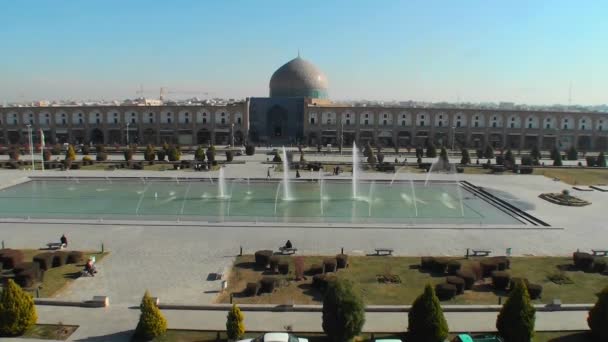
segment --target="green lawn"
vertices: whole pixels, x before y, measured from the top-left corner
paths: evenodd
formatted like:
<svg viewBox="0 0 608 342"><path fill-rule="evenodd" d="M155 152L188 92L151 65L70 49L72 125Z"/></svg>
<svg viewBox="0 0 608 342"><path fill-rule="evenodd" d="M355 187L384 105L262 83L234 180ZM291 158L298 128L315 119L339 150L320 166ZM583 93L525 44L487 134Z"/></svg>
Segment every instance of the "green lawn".
<svg viewBox="0 0 608 342"><path fill-rule="evenodd" d="M573 185L587 185L608 184L608 168L600 169L558 169L546 168L548 169L534 168L534 174L541 175L551 178L557 178L566 183Z"/></svg>
<svg viewBox="0 0 608 342"><path fill-rule="evenodd" d="M80 274L84 267L84 263L77 264L70 264L50 269L44 272L44 280L39 290L39 296L43 298L48 298L56 296L62 289L74 280L79 277ZM42 250L25 249L23 251L25 255L25 261L32 261L34 256L46 251ZM95 256L97 263L101 262L106 255L110 254L107 252L102 253L100 252L85 252L85 257Z"/></svg>
<svg viewBox="0 0 608 342"><path fill-rule="evenodd" d="M338 271L338 277L353 280L356 291L360 293L366 304L404 305L409 304L420 294L427 283L435 284L445 282L445 277L422 272L418 268L420 257L401 257L349 256L349 268ZM532 283L543 285L543 298L534 302L539 303L549 303L555 298L560 298L563 303L594 303L598 292L608 284L608 276L599 274L568 270L572 262L568 257L518 257L511 259L511 275L515 277L525 277ZM293 281L293 257L286 257L290 262L290 273L285 276L279 276L281 285L270 295L266 294L253 297L246 297L242 295L247 282L256 282L264 275L253 267L254 256L249 255L237 258L230 274L228 291L218 297L217 302L229 303L229 293L234 293L234 301L238 303L281 304L299 303L304 304L320 303L321 293L311 287L312 277L299 282ZM503 291L495 292L490 284L491 280L486 279L485 283L478 283L474 289L456 297L444 304L497 304L500 296L507 296ZM568 285L558 285L548 280L547 276L558 272L561 268L575 283ZM391 274L398 275L402 284L382 284L377 282L376 275ZM316 256L305 256L305 270L313 264L320 264L324 257ZM470 261L460 258L466 268Z"/></svg>

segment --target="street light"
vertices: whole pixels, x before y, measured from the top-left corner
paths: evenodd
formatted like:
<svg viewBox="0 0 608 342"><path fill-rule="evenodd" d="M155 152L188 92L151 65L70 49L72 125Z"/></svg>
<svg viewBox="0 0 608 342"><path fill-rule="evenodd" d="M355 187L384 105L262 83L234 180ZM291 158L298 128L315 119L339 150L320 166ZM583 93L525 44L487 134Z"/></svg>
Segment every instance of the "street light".
<svg viewBox="0 0 608 342"><path fill-rule="evenodd" d="M126 145L129 146L129 126L130 122L127 121L126 126Z"/></svg>
<svg viewBox="0 0 608 342"><path fill-rule="evenodd" d="M231 147L234 148L234 123L231 123Z"/></svg>
<svg viewBox="0 0 608 342"><path fill-rule="evenodd" d="M455 130L456 126L452 126L452 153L455 155L454 147L455 143Z"/></svg>
<svg viewBox="0 0 608 342"><path fill-rule="evenodd" d="M34 162L33 145L32 132L32 128L31 124L27 124L26 126L27 126L29 138L30 156L31 156L32 170L33 171L35 167Z"/></svg>

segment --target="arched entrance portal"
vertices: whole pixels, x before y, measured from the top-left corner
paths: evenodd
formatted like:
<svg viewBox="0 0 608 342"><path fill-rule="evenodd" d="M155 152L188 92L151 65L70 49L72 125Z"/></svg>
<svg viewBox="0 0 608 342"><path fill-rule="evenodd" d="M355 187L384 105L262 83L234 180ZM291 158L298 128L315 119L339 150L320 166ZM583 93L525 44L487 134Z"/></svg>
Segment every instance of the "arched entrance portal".
<svg viewBox="0 0 608 342"><path fill-rule="evenodd" d="M267 128L270 138L283 138L288 137L288 115L287 110L280 106L274 105L267 113Z"/></svg>

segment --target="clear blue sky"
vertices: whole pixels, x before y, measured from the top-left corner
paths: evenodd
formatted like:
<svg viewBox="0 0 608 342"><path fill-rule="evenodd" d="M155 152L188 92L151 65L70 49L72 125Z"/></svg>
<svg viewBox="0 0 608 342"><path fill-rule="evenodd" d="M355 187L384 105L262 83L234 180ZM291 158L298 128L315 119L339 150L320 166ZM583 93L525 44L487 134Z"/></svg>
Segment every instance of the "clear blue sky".
<svg viewBox="0 0 608 342"><path fill-rule="evenodd" d="M573 103L588 104L608 103L608 1L518 0L371 1L281 0L104 1L21 0L4 2L0 11L0 100L65 99L122 99L135 96L140 84L154 97L161 86L180 91L206 91L221 97L265 96L268 92L268 81L273 71L295 56L300 48L303 57L313 62L327 74L330 84L330 96L335 99L354 99L450 101L510 101L535 104L567 103L569 85L571 81Z"/></svg>

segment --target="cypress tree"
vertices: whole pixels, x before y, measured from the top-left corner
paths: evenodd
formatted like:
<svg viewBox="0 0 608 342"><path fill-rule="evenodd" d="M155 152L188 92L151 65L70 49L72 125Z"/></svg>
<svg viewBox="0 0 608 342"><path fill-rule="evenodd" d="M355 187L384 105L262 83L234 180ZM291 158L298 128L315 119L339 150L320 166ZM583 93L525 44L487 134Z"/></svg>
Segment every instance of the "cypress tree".
<svg viewBox="0 0 608 342"><path fill-rule="evenodd" d="M206 156L205 155L205 151L203 147L201 146L199 146L195 152L195 160L198 161L204 161Z"/></svg>
<svg viewBox="0 0 608 342"><path fill-rule="evenodd" d="M555 153L553 160L553 166L563 166L562 159L561 155L558 150L557 153Z"/></svg>
<svg viewBox="0 0 608 342"><path fill-rule="evenodd" d="M439 301L432 286L427 284L422 295L419 296L414 302L408 315L408 341L411 340L415 342L442 342L447 338L449 331L448 325L443 314Z"/></svg>
<svg viewBox="0 0 608 342"><path fill-rule="evenodd" d="M466 165L471 163L471 161L468 149L464 148L463 148L461 152L461 164Z"/></svg>
<svg viewBox="0 0 608 342"><path fill-rule="evenodd" d="M597 158L596 164L600 167L605 167L607 166L605 156L603 152L600 152L600 153Z"/></svg>
<svg viewBox="0 0 608 342"><path fill-rule="evenodd" d="M568 160L577 160L578 158L578 153L575 147L573 146L571 146L567 153Z"/></svg>
<svg viewBox="0 0 608 342"><path fill-rule="evenodd" d="M505 158L504 159L505 165L506 165L510 166L515 165L515 158L511 150L509 148L505 154Z"/></svg>
<svg viewBox="0 0 608 342"><path fill-rule="evenodd" d="M427 145L426 156L429 158L433 158L437 157L436 148L435 144L432 142L431 142Z"/></svg>
<svg viewBox="0 0 608 342"><path fill-rule="evenodd" d="M148 144L146 148L146 150L144 154L144 157L146 161L154 161L156 156L154 149L152 145Z"/></svg>
<svg viewBox="0 0 608 342"><path fill-rule="evenodd" d="M35 325L37 320L37 314L33 299L30 295L26 293L11 279L9 279L0 295L0 336L15 336L22 335L28 329Z"/></svg>
<svg viewBox="0 0 608 342"><path fill-rule="evenodd" d="M242 337L245 334L244 316L239 307L235 304L233 304L232 308L229 312L227 316L226 326L226 330L228 338L232 340L236 340Z"/></svg>
<svg viewBox="0 0 608 342"><path fill-rule="evenodd" d="M600 293L597 301L593 308L589 312L587 320L589 326L591 330L592 335L596 341L608 341L608 287L605 287Z"/></svg>
<svg viewBox="0 0 608 342"><path fill-rule="evenodd" d="M530 303L530 298L526 286L523 282L520 281L515 283L515 287L511 291L507 300L504 304L497 318L496 325L498 332L505 340L505 342L515 342L530 341L534 335L535 313L535 309Z"/></svg>
<svg viewBox="0 0 608 342"><path fill-rule="evenodd" d="M530 153L531 156L533 160L538 161L542 158L540 157L542 157L539 149L538 146L535 145L532 149Z"/></svg>
<svg viewBox="0 0 608 342"><path fill-rule="evenodd" d="M322 325L323 329L330 341L337 342L348 342L361 333L362 328L365 321L365 316L364 305L361 299L353 290L351 282L343 279L339 279L330 283L323 300L323 308Z"/></svg>
<svg viewBox="0 0 608 342"><path fill-rule="evenodd" d="M167 329L167 321L152 299L147 289L141 301L140 308L141 312L138 324L135 331L135 336L145 339L152 339L164 334Z"/></svg>
<svg viewBox="0 0 608 342"><path fill-rule="evenodd" d="M67 151L66 150L66 155L65 160L67 160L74 161L76 158L76 154L73 146L71 145L69 145Z"/></svg>
<svg viewBox="0 0 608 342"><path fill-rule="evenodd" d="M494 158L494 152L493 148L489 145L487 145L484 152L484 157L488 159Z"/></svg>
<svg viewBox="0 0 608 342"><path fill-rule="evenodd" d="M210 163L211 162L215 161L216 150L214 146L212 145L210 146L209 146L206 152L207 159Z"/></svg>

